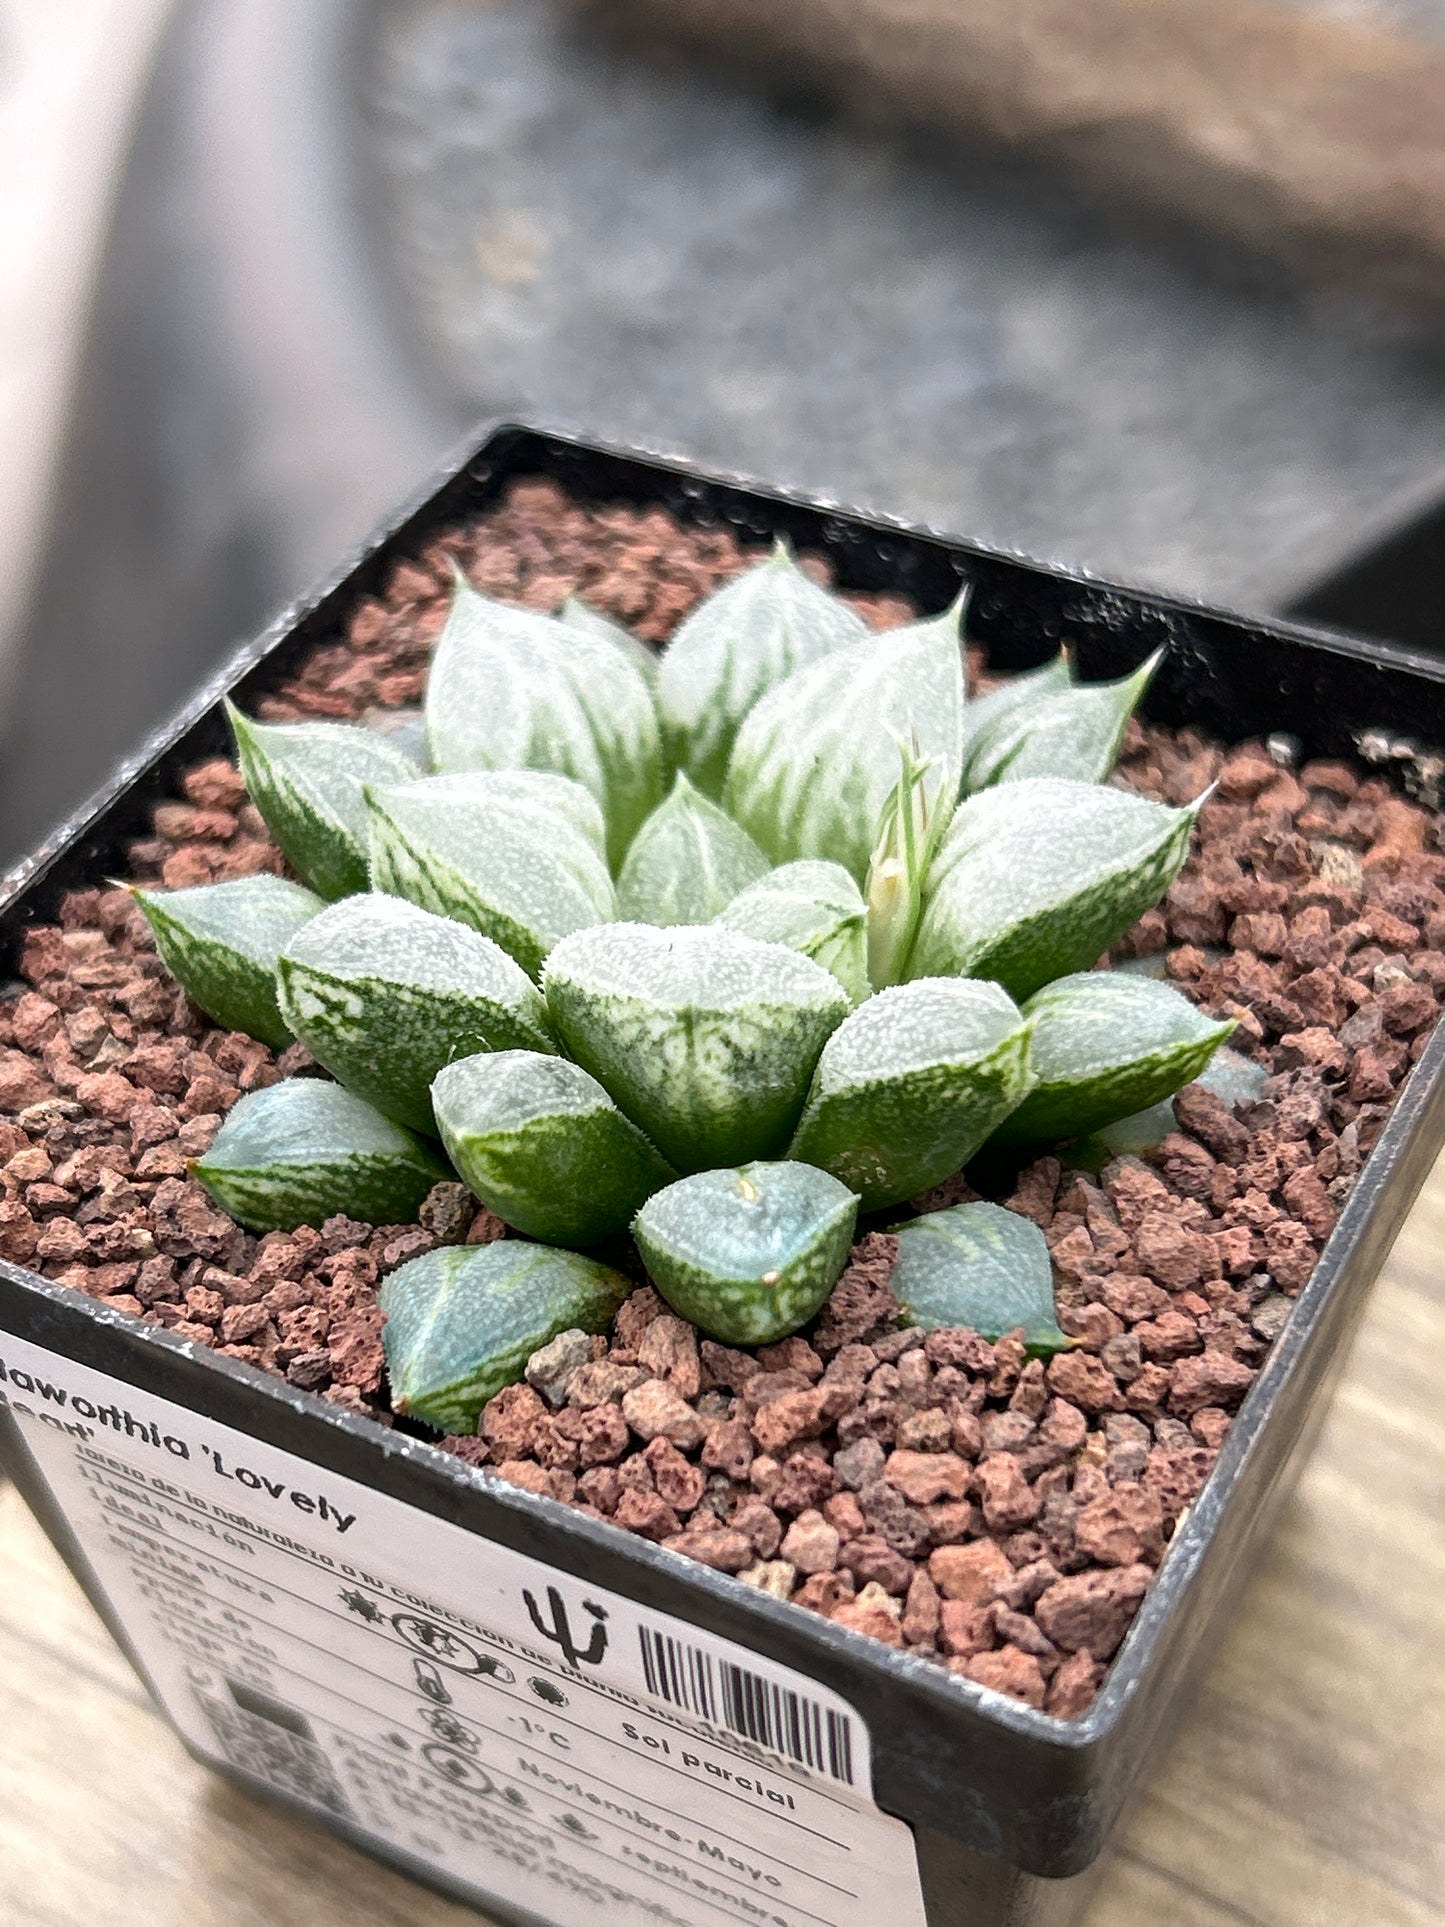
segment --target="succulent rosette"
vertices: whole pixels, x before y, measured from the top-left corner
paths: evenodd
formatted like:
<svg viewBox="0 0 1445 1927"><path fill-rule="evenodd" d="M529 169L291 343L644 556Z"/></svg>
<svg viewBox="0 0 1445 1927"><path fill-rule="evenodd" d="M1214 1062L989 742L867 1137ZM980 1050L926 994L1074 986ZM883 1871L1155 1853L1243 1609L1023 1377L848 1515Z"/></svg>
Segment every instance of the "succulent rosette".
<svg viewBox="0 0 1445 1927"><path fill-rule="evenodd" d="M248 790L297 876L140 895L165 963L204 1010L277 1046L297 1038L333 1080L302 1078L240 1100L196 1173L233 1215L258 1230L405 1209L450 1169L512 1230L506 1259L481 1247L413 1263L386 1282L392 1375L416 1416L460 1425L557 1330L603 1324L626 1282L596 1255L630 1233L659 1292L701 1329L732 1343L768 1343L808 1323L842 1274L859 1214L894 1211L956 1173L987 1145L1028 1146L1082 1136L1157 1104L1199 1073L1227 1032L1166 984L1091 967L1167 889L1185 860L1195 816L1110 783L1122 736L1155 662L1116 682L1077 684L1062 657L975 700L965 698L961 598L944 614L877 634L779 547L687 617L660 656L573 598L553 617L488 600L459 578L429 676L422 729L383 734L344 724L233 722ZM1057 1344L1043 1240L998 1207L966 1204L909 1223L897 1282L917 1322L1022 1330L1037 1350Z"/></svg>

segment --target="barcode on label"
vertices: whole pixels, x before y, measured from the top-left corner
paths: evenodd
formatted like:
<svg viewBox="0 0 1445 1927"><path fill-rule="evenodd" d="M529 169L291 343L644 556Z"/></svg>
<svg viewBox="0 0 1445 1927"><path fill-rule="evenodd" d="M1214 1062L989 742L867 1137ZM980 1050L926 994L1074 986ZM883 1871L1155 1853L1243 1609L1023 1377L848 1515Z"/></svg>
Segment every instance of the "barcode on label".
<svg viewBox="0 0 1445 1927"><path fill-rule="evenodd" d="M855 1784L851 1724L847 1717L794 1690L644 1625L639 1628L643 1669L649 1691L667 1703L849 1785Z"/></svg>

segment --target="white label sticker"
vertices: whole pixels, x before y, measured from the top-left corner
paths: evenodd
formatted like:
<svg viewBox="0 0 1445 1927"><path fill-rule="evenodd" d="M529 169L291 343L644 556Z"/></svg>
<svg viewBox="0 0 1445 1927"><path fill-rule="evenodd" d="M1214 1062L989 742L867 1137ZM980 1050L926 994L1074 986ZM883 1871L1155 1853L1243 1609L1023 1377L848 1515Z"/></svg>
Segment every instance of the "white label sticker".
<svg viewBox="0 0 1445 1927"><path fill-rule="evenodd" d="M566 1927L716 1927L720 1921L772 1927L925 1927L912 1833L872 1804L867 1727L842 1697L792 1669L492 1542L367 1487L30 1344L0 1334L0 1391L174 1723L201 1754L354 1827L484 1906L494 1899Z"/></svg>

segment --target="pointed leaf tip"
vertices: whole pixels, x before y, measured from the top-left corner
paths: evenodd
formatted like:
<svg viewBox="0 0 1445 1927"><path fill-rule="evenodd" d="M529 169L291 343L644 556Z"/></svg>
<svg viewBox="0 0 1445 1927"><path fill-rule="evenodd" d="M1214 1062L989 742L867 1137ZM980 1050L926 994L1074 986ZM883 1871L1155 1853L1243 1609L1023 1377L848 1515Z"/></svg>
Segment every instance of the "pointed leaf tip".
<svg viewBox="0 0 1445 1927"><path fill-rule="evenodd" d="M727 774L725 798L728 809L775 863L811 857L839 862L863 885L890 800L899 784L900 742L927 773L923 786L940 807L950 806L958 787L964 694L961 652L946 617L864 637L798 669L757 703L738 732Z"/></svg>
<svg viewBox="0 0 1445 1927"><path fill-rule="evenodd" d="M606 819L609 861L619 863L639 824L661 798L663 774L657 715L648 679L615 638L597 632L601 619L565 621L491 599L459 584L429 672L425 706L432 761L439 771L550 770L580 782L595 797Z"/></svg>
<svg viewBox="0 0 1445 1927"><path fill-rule="evenodd" d="M1006 1143L1045 1142L1080 1136L1149 1109L1198 1076L1235 1027L1235 1020L1215 1021L1202 1014L1183 993L1168 984L1122 972L1091 971L1060 978L1032 996L1024 1009L1033 1026L1034 1088L1001 1126L997 1138Z"/></svg>
<svg viewBox="0 0 1445 1927"><path fill-rule="evenodd" d="M847 604L813 582L785 549L775 548L771 556L723 585L694 609L677 630L663 655L656 689L669 755L707 797L721 797L734 738L745 717L766 693L799 668L867 635L866 624Z"/></svg>
<svg viewBox="0 0 1445 1927"><path fill-rule="evenodd" d="M261 724L227 703L246 790L276 841L304 881L321 896L332 900L368 888L366 785L404 782L418 775L415 763L391 742L371 730L337 721Z"/></svg>
<svg viewBox="0 0 1445 1927"><path fill-rule="evenodd" d="M982 791L960 804L932 866L918 939L909 967L910 976L971 976L995 979L1019 1000L1063 974L1084 970L1164 894L1185 861L1195 818L1194 808L1175 809L1122 789L1062 779L1032 778Z"/></svg>
<svg viewBox="0 0 1445 1927"><path fill-rule="evenodd" d="M326 909L322 898L301 886L268 874L173 891L151 891L127 885L147 920L163 963L195 1003L225 1029L241 1031L280 1050L291 1041L291 1032L278 1006L275 973L280 950L311 920Z"/></svg>
<svg viewBox="0 0 1445 1927"><path fill-rule="evenodd" d="M684 772L678 771L672 791L642 825L624 861L616 886L619 917L665 927L709 923L744 889L768 873L769 861L746 831L692 786Z"/></svg>
<svg viewBox="0 0 1445 1927"><path fill-rule="evenodd" d="M1136 670L1112 682L1071 683L1053 689L1040 680L973 738L966 770L966 787L971 793L993 784L1046 776L1101 783L1112 773L1127 724L1165 653L1162 647Z"/></svg>

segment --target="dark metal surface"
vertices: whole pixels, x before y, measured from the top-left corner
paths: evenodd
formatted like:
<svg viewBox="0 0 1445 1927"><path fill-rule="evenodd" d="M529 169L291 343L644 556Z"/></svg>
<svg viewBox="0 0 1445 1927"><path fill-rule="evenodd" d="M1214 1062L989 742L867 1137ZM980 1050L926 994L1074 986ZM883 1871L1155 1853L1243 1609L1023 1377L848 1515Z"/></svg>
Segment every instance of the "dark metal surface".
<svg viewBox="0 0 1445 1927"><path fill-rule="evenodd" d="M1074 1896L1053 1881L1082 1871L1098 1853L1131 1786L1171 1719L1312 1429L1369 1285L1445 1135L1445 1028L1436 1034L1397 1104L1307 1288L1227 1439L1217 1470L1181 1531L1094 1708L1083 1721L1061 1723L1008 1701L528 1493L471 1474L450 1457L10 1266L0 1264L0 1325L513 1547L517 1546L823 1678L857 1705L873 1732L879 1803L923 1830L934 1922L987 1927L1065 1916ZM1381 647L1253 621L1095 581L1010 556L642 457L505 427L352 564L243 653L94 805L10 880L2 919L11 950L28 922L50 915L61 892L112 870L180 769L224 740L217 699L223 685L253 698L316 640L334 633L355 598L375 590L392 560L440 528L482 510L515 475L554 474L581 500L657 503L683 520L724 521L761 541L777 530L828 556L845 586L902 588L928 610L947 604L961 575L974 582L978 629L999 668L1035 660L1044 635L1069 634L1085 674L1111 673L1167 638L1171 651L1149 706L1163 720L1188 718L1233 737L1288 726L1312 753L1346 749L1356 729L1410 722L1436 743L1445 738L1445 665Z"/></svg>

